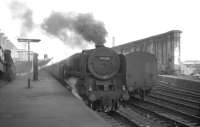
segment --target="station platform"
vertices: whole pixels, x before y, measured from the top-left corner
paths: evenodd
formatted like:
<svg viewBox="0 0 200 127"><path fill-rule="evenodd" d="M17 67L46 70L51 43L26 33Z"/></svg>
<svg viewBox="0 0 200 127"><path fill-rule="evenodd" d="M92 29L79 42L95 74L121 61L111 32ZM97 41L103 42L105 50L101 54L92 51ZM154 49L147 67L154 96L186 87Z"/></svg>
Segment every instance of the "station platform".
<svg viewBox="0 0 200 127"><path fill-rule="evenodd" d="M0 88L9 83L7 83L7 82L0 79Z"/></svg>
<svg viewBox="0 0 200 127"><path fill-rule="evenodd" d="M61 85L46 72L42 71L43 72L39 72L39 81L31 81L31 88L28 88L27 81L29 75L22 76L18 76L14 81L8 84L1 87L0 90L0 127L111 127L104 120L93 111L88 108L84 103L77 99Z"/></svg>

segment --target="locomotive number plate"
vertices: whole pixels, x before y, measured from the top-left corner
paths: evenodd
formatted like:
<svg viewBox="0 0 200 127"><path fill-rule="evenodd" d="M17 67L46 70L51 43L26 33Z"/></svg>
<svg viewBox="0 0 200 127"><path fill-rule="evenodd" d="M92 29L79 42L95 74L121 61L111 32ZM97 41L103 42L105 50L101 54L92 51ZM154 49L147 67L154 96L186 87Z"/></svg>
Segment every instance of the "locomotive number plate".
<svg viewBox="0 0 200 127"><path fill-rule="evenodd" d="M100 60L110 61L112 59L110 57L106 56L100 56L99 59Z"/></svg>

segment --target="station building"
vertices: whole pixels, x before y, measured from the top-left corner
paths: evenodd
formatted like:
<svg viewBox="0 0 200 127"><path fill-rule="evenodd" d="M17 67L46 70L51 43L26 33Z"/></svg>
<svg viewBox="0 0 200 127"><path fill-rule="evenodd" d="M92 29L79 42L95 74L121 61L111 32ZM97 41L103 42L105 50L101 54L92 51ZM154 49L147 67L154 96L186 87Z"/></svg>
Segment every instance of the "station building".
<svg viewBox="0 0 200 127"><path fill-rule="evenodd" d="M0 33L0 55L2 59L3 55L3 51L7 49L11 50L11 55L13 59L16 55L17 48L6 36L5 37L3 33Z"/></svg>

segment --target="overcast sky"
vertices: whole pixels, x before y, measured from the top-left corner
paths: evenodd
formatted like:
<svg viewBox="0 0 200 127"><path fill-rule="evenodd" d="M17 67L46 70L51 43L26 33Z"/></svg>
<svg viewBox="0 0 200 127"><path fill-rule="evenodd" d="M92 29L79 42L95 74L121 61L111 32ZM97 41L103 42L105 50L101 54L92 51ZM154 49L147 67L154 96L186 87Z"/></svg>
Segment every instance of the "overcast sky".
<svg viewBox="0 0 200 127"><path fill-rule="evenodd" d="M40 26L44 21L48 17L54 12L58 12L66 14L72 12L78 14L82 13L83 14L92 13L95 21L103 22L107 31L106 46L112 46L112 37L115 36L115 45L117 45L151 36L173 30L182 30L181 39L181 57L182 61L187 60L200 60L200 39L199 35L200 25L200 4L199 0L98 0L53 0L49 1L45 0L17 0L17 2L12 0L0 0L0 17L1 15L0 26L1 32L4 32L12 42L20 48L25 48L15 40L22 35L28 38L39 38L43 40L40 43L31 45L31 49L37 52L42 56L42 54L47 53L50 57L54 57L56 59L61 59L81 50L80 48L73 47L73 48L64 43L58 38L46 34L44 30L42 30ZM12 3L20 3L21 9L28 12L29 16L27 18L32 21L32 26L28 26L30 29L23 28L23 24L28 25L24 21L23 17L19 18L20 13L24 13L15 8L11 8ZM94 45L89 45L81 48L90 48ZM21 32L25 29L25 34Z"/></svg>

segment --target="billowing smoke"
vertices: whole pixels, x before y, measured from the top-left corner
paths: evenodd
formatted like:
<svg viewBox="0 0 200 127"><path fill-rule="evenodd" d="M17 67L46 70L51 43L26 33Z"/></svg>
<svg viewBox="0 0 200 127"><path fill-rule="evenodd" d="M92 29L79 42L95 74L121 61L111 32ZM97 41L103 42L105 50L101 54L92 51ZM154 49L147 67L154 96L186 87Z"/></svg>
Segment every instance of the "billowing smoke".
<svg viewBox="0 0 200 127"><path fill-rule="evenodd" d="M53 12L48 18L44 20L43 24L41 25L42 29L44 29L46 32L59 38L62 40L64 40L63 35L66 39L67 38L67 34L66 29L70 29L71 28L70 24L72 24L72 20L71 22L70 18L64 16L63 14L59 13Z"/></svg>
<svg viewBox="0 0 200 127"><path fill-rule="evenodd" d="M81 14L79 15L78 15L73 25L75 29L75 31L81 35L88 41L92 41L96 43L105 43L105 37L107 34L107 32L105 28L103 23L99 21L94 20L93 16L90 14Z"/></svg>
<svg viewBox="0 0 200 127"><path fill-rule="evenodd" d="M29 8L24 4L17 1L14 1L10 3L9 6L10 9L12 13L12 17L15 19L20 19L22 21L21 32L21 36L26 36L28 32L31 32L32 31L34 27L34 23L32 18L32 14L33 14L32 10Z"/></svg>
<svg viewBox="0 0 200 127"><path fill-rule="evenodd" d="M52 12L52 13L49 17L44 20L41 26L47 33L56 37L57 37L68 45L72 47L84 47L85 44L83 40L85 40L85 42L89 42L89 43L93 42L96 44L104 44L105 42L105 37L107 34L107 32L105 28L103 23L94 19L93 15L89 13L85 14L81 14L71 13L65 14L67 13Z"/></svg>

